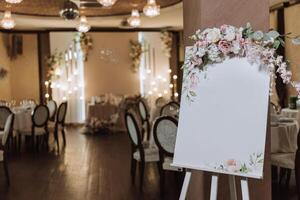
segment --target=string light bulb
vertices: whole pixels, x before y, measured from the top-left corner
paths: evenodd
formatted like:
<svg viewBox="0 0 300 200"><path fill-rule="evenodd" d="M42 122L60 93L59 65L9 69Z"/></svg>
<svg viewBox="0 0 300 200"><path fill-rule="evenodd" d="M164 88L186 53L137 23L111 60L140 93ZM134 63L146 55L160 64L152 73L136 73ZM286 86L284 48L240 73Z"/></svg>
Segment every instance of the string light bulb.
<svg viewBox="0 0 300 200"><path fill-rule="evenodd" d="M154 17L160 15L160 7L156 2L156 0L147 0L147 4L144 6L143 10L144 14L148 17Z"/></svg>
<svg viewBox="0 0 300 200"><path fill-rule="evenodd" d="M139 27L141 25L141 21L139 11L137 9L133 9L131 13L131 15L128 19L128 22L130 26L135 27Z"/></svg>
<svg viewBox="0 0 300 200"><path fill-rule="evenodd" d="M5 29L10 29L14 28L16 24L13 18L12 19L11 11L5 11L4 14L3 19L1 21L1 26Z"/></svg>
<svg viewBox="0 0 300 200"><path fill-rule="evenodd" d="M80 19L80 21L77 27L76 28L78 32L84 33L88 32L91 28L91 27L88 22L86 16L81 16Z"/></svg>

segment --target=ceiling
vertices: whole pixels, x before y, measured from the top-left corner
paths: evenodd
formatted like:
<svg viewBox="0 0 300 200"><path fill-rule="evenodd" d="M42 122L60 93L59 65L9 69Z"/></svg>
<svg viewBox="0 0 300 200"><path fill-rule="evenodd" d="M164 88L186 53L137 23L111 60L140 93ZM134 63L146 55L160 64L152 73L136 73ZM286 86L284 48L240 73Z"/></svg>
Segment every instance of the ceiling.
<svg viewBox="0 0 300 200"><path fill-rule="evenodd" d="M59 12L62 8L65 0L24 0L18 4L7 4L4 0L0 0L0 11L4 11L8 9L12 11L12 13L22 15L40 16L55 17L59 17ZM101 6L102 5L96 1L98 0L72 0L80 6L80 12L85 15L94 17L99 16L105 16L122 15L129 14L134 6L141 11L147 2L147 0L118 0L112 7L108 8ZM162 8L174 5L182 1L180 0L157 0L157 2Z"/></svg>

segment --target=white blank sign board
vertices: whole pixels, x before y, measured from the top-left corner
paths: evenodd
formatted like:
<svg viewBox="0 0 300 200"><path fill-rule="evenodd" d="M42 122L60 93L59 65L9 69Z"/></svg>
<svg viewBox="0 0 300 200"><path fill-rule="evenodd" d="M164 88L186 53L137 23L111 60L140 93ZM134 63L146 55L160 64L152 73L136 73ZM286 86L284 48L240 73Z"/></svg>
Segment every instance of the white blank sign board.
<svg viewBox="0 0 300 200"><path fill-rule="evenodd" d="M194 90L195 96L194 102L190 102L186 97L186 92L182 93L178 130L173 165L186 168L242 176L256 178L262 178L263 174L263 169L267 120L269 89L269 85L270 79L268 73L262 71L258 65L249 63L246 58L230 58L221 63L209 66L208 70L205 74L198 71L199 82Z"/></svg>

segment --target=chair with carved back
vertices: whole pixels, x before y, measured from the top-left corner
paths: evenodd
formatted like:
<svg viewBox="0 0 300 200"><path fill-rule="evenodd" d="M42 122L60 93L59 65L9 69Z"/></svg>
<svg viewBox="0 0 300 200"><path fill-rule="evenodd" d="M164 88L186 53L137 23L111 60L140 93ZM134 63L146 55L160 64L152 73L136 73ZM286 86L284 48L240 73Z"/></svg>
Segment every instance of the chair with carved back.
<svg viewBox="0 0 300 200"><path fill-rule="evenodd" d="M6 175L6 181L9 186L10 182L8 169L7 158L8 138L9 140L11 133L12 135L14 119L14 114L10 114L7 118L6 121L5 126L3 131L0 131L0 136L1 140L0 147L0 162L3 162L5 177Z"/></svg>
<svg viewBox="0 0 300 200"><path fill-rule="evenodd" d="M65 127L65 120L67 112L67 108L68 106L67 102L64 102L60 104L57 111L55 124L54 131L54 137L57 145L57 149L59 152L59 134L58 136L59 131L61 131L63 139L63 145L66 146L66 142Z"/></svg>
<svg viewBox="0 0 300 200"><path fill-rule="evenodd" d="M128 134L131 142L131 172L132 182L134 183L135 180L136 168L137 163L139 163L140 181L140 190L144 189L143 188L143 184L144 174L145 164L149 162L158 162L159 160L158 150L155 148L144 147L141 134L140 131L136 118L133 113L127 111L125 114L125 123L127 131Z"/></svg>
<svg viewBox="0 0 300 200"><path fill-rule="evenodd" d="M159 166L161 195L163 196L164 192L165 176L165 171L171 171L180 172L184 170L170 165L173 161L174 152L177 133L178 120L176 118L169 116L162 116L158 118L157 118L154 123L153 130L154 140L159 150Z"/></svg>
<svg viewBox="0 0 300 200"><path fill-rule="evenodd" d="M150 121L150 117L149 113L148 108L144 100L140 98L137 102L138 109L142 124L142 133L143 137L144 137L146 133L146 140L149 141L151 132Z"/></svg>

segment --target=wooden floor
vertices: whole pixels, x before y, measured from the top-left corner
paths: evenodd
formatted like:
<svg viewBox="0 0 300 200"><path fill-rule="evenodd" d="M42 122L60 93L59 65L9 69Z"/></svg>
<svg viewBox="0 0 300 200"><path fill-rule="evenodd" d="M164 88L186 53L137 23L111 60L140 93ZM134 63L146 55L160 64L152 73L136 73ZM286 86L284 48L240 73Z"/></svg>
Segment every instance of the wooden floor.
<svg viewBox="0 0 300 200"><path fill-rule="evenodd" d="M116 133L104 135L85 135L80 133L78 128L69 128L67 132L67 147L58 155L55 150L48 152L33 153L27 150L23 149L21 153L11 153L8 161L11 183L10 187L6 187L2 165L0 165L0 199L3 200L98 200L107 200L162 199L159 195L159 179L156 165L152 164L146 166L144 188L143 194L138 191L138 178L135 185L131 185L130 170L130 146L128 136L124 133ZM178 199L180 188L180 184L172 173L167 175L165 199Z"/></svg>
<svg viewBox="0 0 300 200"><path fill-rule="evenodd" d="M164 198L160 198L159 192L159 178L156 166L155 164L150 164L146 167L144 189L143 193L139 193L138 178L135 185L131 185L130 170L130 146L128 136L124 133L114 133L103 135L86 135L79 132L80 128L68 128L67 135L67 146L58 155L56 150L52 148L49 153L45 150L38 153L34 153L23 148L21 153L12 152L9 156L9 167L11 183L10 187L6 187L2 165L0 165L0 200L105 200L146 200L167 199L174 200L178 199L181 185L175 175L171 173L167 174L166 181L166 192ZM289 189L273 184L273 200L297 200L294 175L293 173Z"/></svg>

